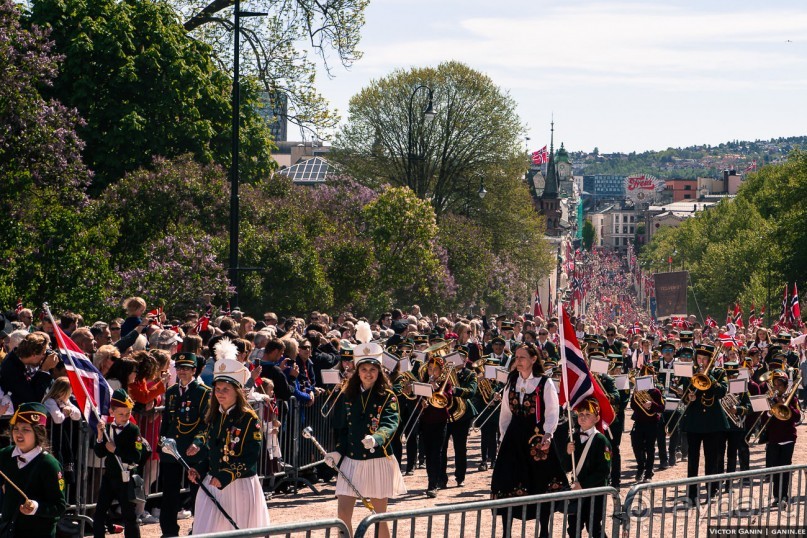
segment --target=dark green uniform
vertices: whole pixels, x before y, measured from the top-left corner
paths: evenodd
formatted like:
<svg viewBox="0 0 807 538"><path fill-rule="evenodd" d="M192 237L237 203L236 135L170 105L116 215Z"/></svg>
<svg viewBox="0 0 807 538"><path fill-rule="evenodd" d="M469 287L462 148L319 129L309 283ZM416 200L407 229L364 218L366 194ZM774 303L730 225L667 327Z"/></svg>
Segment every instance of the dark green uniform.
<svg viewBox="0 0 807 538"><path fill-rule="evenodd" d="M439 484L444 486L448 483L447 468L447 454L449 438L453 441L455 457L455 478L459 486L464 482L467 469L467 441L471 423L477 415L476 407L473 402L474 397L478 391L478 385L476 373L466 366L457 372L457 380L459 385L453 387L453 393L452 404L449 410L452 415L458 402L463 402L466 406L464 414L456 421L449 418L446 435L443 444L441 466L441 479Z"/></svg>
<svg viewBox="0 0 807 538"><path fill-rule="evenodd" d="M621 438L624 432L625 416L625 412L630 400L630 390L618 390L614 378L606 374L601 374L600 379L602 385L615 413L615 419L608 429L611 433L612 458L611 463L611 484L615 487L619 487L620 483L621 469L621 454L620 450Z"/></svg>
<svg viewBox="0 0 807 538"><path fill-rule="evenodd" d="M196 435L205 429L204 421L210 404L211 389L193 379L182 392L178 383L166 390L165 403L160 430L160 437L176 439L178 453L203 476L206 470L206 465L199 465L207 461L208 454L204 446L195 456L189 456L185 453L192 443ZM177 514L181 506L180 492L184 468L172 455L160 451L160 473L163 483L163 496L160 517L161 530L165 536L179 536ZM193 507L195 496L198 490L198 484L191 484L191 498L188 506Z"/></svg>
<svg viewBox="0 0 807 538"><path fill-rule="evenodd" d="M114 424L107 425L107 434L116 447L113 455L107 449L105 441L99 442L94 437L94 453L100 458L105 458L104 470L98 495L98 502L94 519L93 531L96 538L103 538L105 529L106 517L113 500L117 500L121 508L125 534L125 538L139 537L140 533L135 513L135 504L129 501L129 481L124 481L123 472L132 473L140 461L143 445L138 426L127 422L123 427L119 427Z"/></svg>
<svg viewBox="0 0 807 538"><path fill-rule="evenodd" d="M724 472L724 460L729 422L721 405L720 400L727 394L727 386L722 369L714 369L710 376L711 385L707 391L695 390L696 398L688 407L681 421L681 429L687 433L688 453L687 465L688 469L688 477L698 476L701 445L703 446L705 465L704 474L709 475L718 474ZM692 503L697 503L697 485L692 485L689 489L688 496ZM718 484L713 484L711 493L715 493L718 488ZM688 391L691 380L685 386Z"/></svg>
<svg viewBox="0 0 807 538"><path fill-rule="evenodd" d="M262 439L261 424L257 414L251 409L246 409L238 412L232 407L229 413L220 413L207 427L195 437L193 443L201 448L206 445L209 451L209 469L208 474L220 481L222 490L236 479L252 477L256 475L262 447Z"/></svg>
<svg viewBox="0 0 807 538"><path fill-rule="evenodd" d="M25 515L18 511L24 500L14 488L0 479L4 492L2 500L2 515L0 522L3 526L13 523L13 532L8 536L23 536L27 538L52 537L56 535L56 525L58 520L65 511L66 505L64 494L65 485L60 464L50 453L42 452L20 469L16 458L11 455L15 446L9 446L0 450L0 470L12 481L25 492L28 498L37 502L39 506L33 515Z"/></svg>
<svg viewBox="0 0 807 538"><path fill-rule="evenodd" d="M481 470L487 470L488 466L488 461L492 466L496 460L497 446L497 438L499 426L500 406L495 402L488 406L477 389L477 394L470 400L479 414L476 420L477 424L485 423L481 428L481 462L479 468ZM509 360L509 356L504 353L500 356L491 355L486 358L485 365L499 366L503 367ZM491 387L494 393L503 389L503 384L490 379Z"/></svg>
<svg viewBox="0 0 807 538"><path fill-rule="evenodd" d="M383 394L379 394L375 391L361 393L352 398L342 397L335 412L334 425L336 432L336 451L342 455L357 460L385 457L389 455L387 450L392 438L400 423L400 417L397 399L393 392L388 390ZM362 441L367 435L372 435L378 445L373 450L364 448Z"/></svg>
<svg viewBox="0 0 807 538"><path fill-rule="evenodd" d="M577 475L577 481L583 489L587 489L608 486L611 473L611 465L612 461L611 444L604 434L592 429L593 438L585 460L580 466L581 457L589 437L576 431L574 435L575 455L574 462L579 468ZM582 515L581 522L588 530L590 537L603 536L602 527L605 512L604 507L604 496L598 496L593 501L589 498L580 500L579 510ZM577 517L569 517L568 526L569 536L578 536ZM563 463L566 470L570 471L572 467L572 460L570 455L566 454ZM592 521L590 525L590 513Z"/></svg>

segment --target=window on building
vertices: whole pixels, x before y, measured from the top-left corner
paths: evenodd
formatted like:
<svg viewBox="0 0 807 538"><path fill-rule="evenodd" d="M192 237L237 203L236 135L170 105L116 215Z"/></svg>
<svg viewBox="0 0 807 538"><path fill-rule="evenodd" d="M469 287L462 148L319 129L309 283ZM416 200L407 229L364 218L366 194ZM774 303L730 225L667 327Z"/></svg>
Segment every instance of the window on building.
<svg viewBox="0 0 807 538"><path fill-rule="evenodd" d="M629 228L629 232L630 234L634 234L634 227L632 226L630 227Z"/></svg>
<svg viewBox="0 0 807 538"><path fill-rule="evenodd" d="M627 226L623 226L623 234L627 234L628 232L628 228Z"/></svg>
<svg viewBox="0 0 807 538"><path fill-rule="evenodd" d="M634 217L632 214L629 219L629 222L632 223L634 222Z"/></svg>
<svg viewBox="0 0 807 538"><path fill-rule="evenodd" d="M692 190L691 187L691 185L685 185L684 188L684 190L688 191Z"/></svg>
<svg viewBox="0 0 807 538"><path fill-rule="evenodd" d="M689 194L684 194L683 198L686 199L690 199L693 197Z"/></svg>

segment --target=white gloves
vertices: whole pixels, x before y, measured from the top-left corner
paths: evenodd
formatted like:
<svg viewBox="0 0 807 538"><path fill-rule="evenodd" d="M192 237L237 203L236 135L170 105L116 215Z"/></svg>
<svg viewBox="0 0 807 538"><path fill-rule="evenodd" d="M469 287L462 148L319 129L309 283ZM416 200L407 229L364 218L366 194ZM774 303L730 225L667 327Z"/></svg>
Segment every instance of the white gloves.
<svg viewBox="0 0 807 538"><path fill-rule="evenodd" d="M371 449L377 446L377 443L374 437L370 435L366 435L362 441L362 445L363 445L365 449Z"/></svg>
<svg viewBox="0 0 807 538"><path fill-rule="evenodd" d="M324 463L330 467L336 469L341 458L341 454L337 451L333 451L326 454L324 458Z"/></svg>

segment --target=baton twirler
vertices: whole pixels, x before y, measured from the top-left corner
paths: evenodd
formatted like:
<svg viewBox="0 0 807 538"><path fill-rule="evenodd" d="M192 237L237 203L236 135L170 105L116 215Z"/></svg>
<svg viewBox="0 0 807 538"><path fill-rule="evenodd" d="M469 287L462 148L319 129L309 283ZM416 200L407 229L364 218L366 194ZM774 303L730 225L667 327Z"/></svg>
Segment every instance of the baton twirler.
<svg viewBox="0 0 807 538"><path fill-rule="evenodd" d="M350 480L338 466L334 465L334 467L338 473L364 505L371 513L376 514L375 510L370 500L362 495ZM316 439L313 434L313 430L310 426L303 429L302 433L303 437L311 440L317 449L321 452L323 456L327 456L329 454L326 450Z"/></svg>
<svg viewBox="0 0 807 538"><path fill-rule="evenodd" d="M162 446L162 451L176 458L190 472L191 468L187 462L181 456L177 447L175 439L171 438L161 437L160 442ZM217 508L228 521L236 530L240 530L235 522L204 484L200 477L198 484L203 491L211 500Z"/></svg>

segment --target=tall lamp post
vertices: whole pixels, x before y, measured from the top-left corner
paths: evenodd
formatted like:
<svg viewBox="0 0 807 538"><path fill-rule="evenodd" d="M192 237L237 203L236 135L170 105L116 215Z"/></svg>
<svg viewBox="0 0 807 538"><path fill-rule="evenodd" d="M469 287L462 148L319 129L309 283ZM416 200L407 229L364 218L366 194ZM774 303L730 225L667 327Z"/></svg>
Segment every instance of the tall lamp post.
<svg viewBox="0 0 807 538"><path fill-rule="evenodd" d="M413 161L420 156L415 154L413 130L414 116L414 99L417 93L421 90L426 90L428 99L426 105L420 110L426 120L432 120L436 115L433 105L433 91L428 85L419 85L413 91L409 99L408 114L408 118L407 163L406 168L408 185L418 194L423 194L414 189L413 174Z"/></svg>
<svg viewBox="0 0 807 538"><path fill-rule="evenodd" d="M260 12L240 11L240 0L235 0L234 5L233 37L234 43L232 105L232 126L230 180L231 188L230 206L229 269L229 276L231 284L235 290L232 298L234 307L238 304L237 300L240 286L239 247L239 160L240 96L240 39L241 17L248 17L267 16L267 12Z"/></svg>

